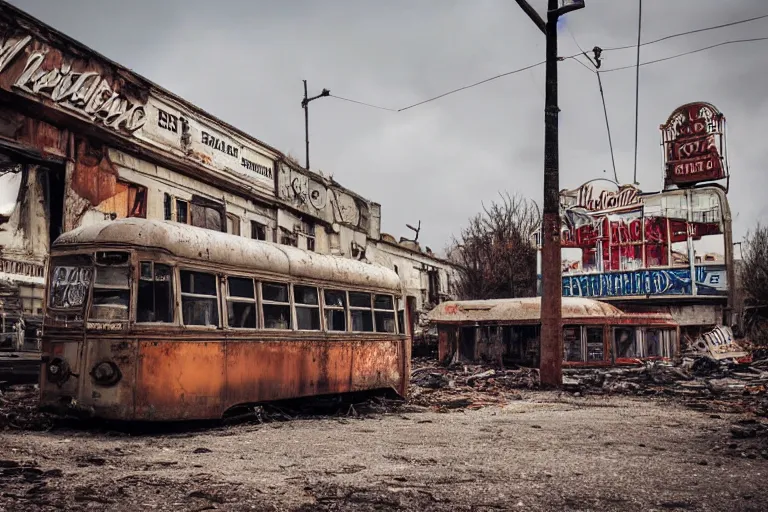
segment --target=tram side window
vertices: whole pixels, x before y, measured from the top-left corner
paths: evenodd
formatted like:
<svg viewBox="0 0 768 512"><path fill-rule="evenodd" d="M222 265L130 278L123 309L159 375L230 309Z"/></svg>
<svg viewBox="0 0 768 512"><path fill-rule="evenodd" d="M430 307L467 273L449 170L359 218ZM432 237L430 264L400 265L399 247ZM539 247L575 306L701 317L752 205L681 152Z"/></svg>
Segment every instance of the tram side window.
<svg viewBox="0 0 768 512"><path fill-rule="evenodd" d="M347 331L346 311L347 301L345 291L335 290L324 290L324 311L326 327L327 331Z"/></svg>
<svg viewBox="0 0 768 512"><path fill-rule="evenodd" d="M257 328L256 298L254 283L253 279L249 278L235 277L227 277L227 304L228 326L234 328Z"/></svg>
<svg viewBox="0 0 768 512"><path fill-rule="evenodd" d="M352 331L359 332L373 332L374 328L371 307L371 294L360 292L349 292L349 303L350 307Z"/></svg>
<svg viewBox="0 0 768 512"><path fill-rule="evenodd" d="M376 332L380 332L395 333L396 331L394 304L393 296L389 295L381 295L377 294L374 298L374 310L375 328Z"/></svg>
<svg viewBox="0 0 768 512"><path fill-rule="evenodd" d="M185 325L213 326L218 328L219 322L217 283L217 277L213 274L187 270L180 270L181 284L181 294L183 321Z"/></svg>
<svg viewBox="0 0 768 512"><path fill-rule="evenodd" d="M583 360L582 351L581 328L577 326L565 326L563 329L563 338L564 360L567 361L578 362Z"/></svg>
<svg viewBox="0 0 768 512"><path fill-rule="evenodd" d="M319 301L317 288L308 286L294 285L294 300L296 311L297 329L302 330L320 330L320 322Z"/></svg>
<svg viewBox="0 0 768 512"><path fill-rule="evenodd" d="M130 275L129 253L121 252L97 252L95 260L95 271L92 300L89 317L91 319L107 321L128 321L130 294L129 273Z"/></svg>
<svg viewBox="0 0 768 512"><path fill-rule="evenodd" d="M262 303L265 328L270 329L291 329L291 312L288 285L284 283L272 283L264 282L262 285Z"/></svg>
<svg viewBox="0 0 768 512"><path fill-rule="evenodd" d="M173 303L172 270L169 265L155 263L150 261L141 261L140 266L140 276L138 288L137 307L137 322L156 322L169 323L173 322Z"/></svg>
<svg viewBox="0 0 768 512"><path fill-rule="evenodd" d="M587 356L587 361L604 361L603 327L587 327L586 330Z"/></svg>

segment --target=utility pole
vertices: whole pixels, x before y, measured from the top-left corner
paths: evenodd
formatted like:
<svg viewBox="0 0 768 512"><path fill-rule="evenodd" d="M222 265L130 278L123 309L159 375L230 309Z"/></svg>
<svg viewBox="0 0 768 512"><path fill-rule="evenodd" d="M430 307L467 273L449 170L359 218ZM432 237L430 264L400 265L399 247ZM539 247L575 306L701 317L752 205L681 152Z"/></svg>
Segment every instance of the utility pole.
<svg viewBox="0 0 768 512"><path fill-rule="evenodd" d="M516 0L522 9L544 33L546 38L545 140L544 171L544 193L542 231L542 285L540 351L540 379L542 385L550 387L560 387L562 383L562 362L563 356L562 333L562 283L559 196L559 140L558 123L559 109L558 105L557 48L557 20L561 15L584 7L584 0L548 0L548 6L546 23L526 0Z"/></svg>
<svg viewBox="0 0 768 512"><path fill-rule="evenodd" d="M306 163L305 167L308 171L310 166L309 159L309 131L308 106L309 102L322 97L329 96L331 92L327 89L323 89L320 95L308 98L307 93L307 81L303 79L304 89L304 96L301 105L305 112L305 123Z"/></svg>

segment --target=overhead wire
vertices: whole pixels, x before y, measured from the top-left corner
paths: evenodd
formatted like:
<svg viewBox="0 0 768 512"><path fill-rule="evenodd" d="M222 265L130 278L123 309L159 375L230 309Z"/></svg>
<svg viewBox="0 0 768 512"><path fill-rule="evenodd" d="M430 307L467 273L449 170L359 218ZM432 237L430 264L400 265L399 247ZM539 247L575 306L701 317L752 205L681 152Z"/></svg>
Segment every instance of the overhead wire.
<svg viewBox="0 0 768 512"><path fill-rule="evenodd" d="M634 150L634 164L633 183L637 185L637 165L638 147L639 125L639 85L640 63L641 34L642 32L642 0L638 0L638 22L637 41L636 66L636 80L635 103L635 127Z"/></svg>

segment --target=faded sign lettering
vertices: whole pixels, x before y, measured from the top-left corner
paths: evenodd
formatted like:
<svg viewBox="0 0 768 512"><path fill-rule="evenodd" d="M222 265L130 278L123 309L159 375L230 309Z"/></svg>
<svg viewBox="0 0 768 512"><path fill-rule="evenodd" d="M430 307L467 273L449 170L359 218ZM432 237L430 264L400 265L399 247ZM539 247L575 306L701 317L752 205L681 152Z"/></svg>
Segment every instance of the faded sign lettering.
<svg viewBox="0 0 768 512"><path fill-rule="evenodd" d="M714 106L706 103L693 103L677 108L665 124L661 126L666 170L665 185L676 184L688 184L725 178L727 174L727 163L723 160L725 142L724 137L725 117Z"/></svg>
<svg viewBox="0 0 768 512"><path fill-rule="evenodd" d="M231 144L228 143L222 139L210 134L205 131L201 131L201 142L206 145L236 159L238 156L239 149Z"/></svg>
<svg viewBox="0 0 768 512"><path fill-rule="evenodd" d="M639 189L631 185L624 185L620 186L606 181L607 186L600 189L594 181L586 183L576 190L568 191L562 191L561 195L568 207L574 207L583 208L591 212L624 208L640 204Z"/></svg>
<svg viewBox="0 0 768 512"><path fill-rule="evenodd" d="M257 173L267 178L272 179L273 177L272 169L262 165L256 163L249 160L242 156L241 161L241 166L246 169Z"/></svg>
<svg viewBox="0 0 768 512"><path fill-rule="evenodd" d="M692 295L691 273L689 268L657 269L622 272L601 273L567 276L563 276L563 296L604 297L687 295ZM725 267L721 266L697 266L696 271L696 279L697 295L714 296L725 295L727 291Z"/></svg>
<svg viewBox="0 0 768 512"><path fill-rule="evenodd" d="M178 129L179 119L178 117L163 110L158 109L158 125L159 127L174 133L178 133Z"/></svg>

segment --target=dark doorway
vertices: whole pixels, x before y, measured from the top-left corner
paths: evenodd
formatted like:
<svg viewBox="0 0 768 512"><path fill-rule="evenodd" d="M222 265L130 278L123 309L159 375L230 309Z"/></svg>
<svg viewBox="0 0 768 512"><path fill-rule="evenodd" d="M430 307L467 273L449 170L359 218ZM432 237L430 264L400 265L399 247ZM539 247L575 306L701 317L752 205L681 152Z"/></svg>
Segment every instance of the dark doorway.
<svg viewBox="0 0 768 512"><path fill-rule="evenodd" d="M459 349L459 354L460 358L469 361L475 360L475 345L476 327L462 327L460 332Z"/></svg>
<svg viewBox="0 0 768 512"><path fill-rule="evenodd" d="M41 184L43 184L46 196L45 197L49 222L49 247L63 233L64 221L65 183L63 168L53 169L40 167Z"/></svg>

